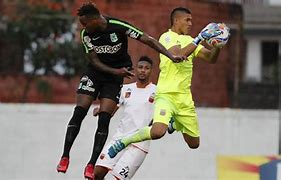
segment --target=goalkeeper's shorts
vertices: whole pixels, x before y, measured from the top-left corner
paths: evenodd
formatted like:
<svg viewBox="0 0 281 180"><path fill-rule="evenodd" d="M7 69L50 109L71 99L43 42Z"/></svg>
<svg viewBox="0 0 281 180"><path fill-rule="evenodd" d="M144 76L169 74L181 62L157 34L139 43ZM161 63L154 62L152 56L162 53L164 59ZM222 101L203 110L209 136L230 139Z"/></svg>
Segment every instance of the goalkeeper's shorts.
<svg viewBox="0 0 281 180"><path fill-rule="evenodd" d="M199 137L200 135L199 127L198 122L197 115L195 109L194 102L193 102L191 93L183 94L178 93L174 93L172 94L157 94L155 98L155 106L154 113L153 122L159 122L168 125L169 121L171 117L174 117L175 121L175 126L176 130L189 135L193 137Z"/></svg>

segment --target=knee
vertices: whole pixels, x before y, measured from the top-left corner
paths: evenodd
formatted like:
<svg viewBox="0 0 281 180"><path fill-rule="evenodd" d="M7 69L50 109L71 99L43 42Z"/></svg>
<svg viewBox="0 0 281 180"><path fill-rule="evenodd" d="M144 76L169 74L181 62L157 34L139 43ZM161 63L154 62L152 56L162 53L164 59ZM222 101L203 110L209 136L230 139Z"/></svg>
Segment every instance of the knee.
<svg viewBox="0 0 281 180"><path fill-rule="evenodd" d="M200 144L198 143L194 143L192 144L188 144L189 148L194 149L200 148L199 147Z"/></svg>
<svg viewBox="0 0 281 180"><path fill-rule="evenodd" d="M82 108L84 107L78 106L77 105L74 109L74 111L72 117L69 122L69 126L70 125L80 126L82 122L82 121L85 117L87 115L87 111L89 110Z"/></svg>
<svg viewBox="0 0 281 180"><path fill-rule="evenodd" d="M166 131L167 130L160 129L152 128L151 133L151 138L154 139L159 139L163 137L165 135Z"/></svg>
<svg viewBox="0 0 281 180"><path fill-rule="evenodd" d="M108 171L106 168L98 167L100 166L95 166L94 172L95 178L95 180L103 180Z"/></svg>
<svg viewBox="0 0 281 180"><path fill-rule="evenodd" d="M95 172L94 175L95 176L95 180L103 180L104 178L104 176L99 172Z"/></svg>
<svg viewBox="0 0 281 180"><path fill-rule="evenodd" d="M200 138L198 137L192 137L188 135L184 135L184 139L187 144L189 147L189 148L193 149L197 149L199 147L200 143Z"/></svg>
<svg viewBox="0 0 281 180"><path fill-rule="evenodd" d="M189 147L189 148L194 149L200 148L199 147L200 145L199 140L196 140L192 141L186 141L186 142Z"/></svg>

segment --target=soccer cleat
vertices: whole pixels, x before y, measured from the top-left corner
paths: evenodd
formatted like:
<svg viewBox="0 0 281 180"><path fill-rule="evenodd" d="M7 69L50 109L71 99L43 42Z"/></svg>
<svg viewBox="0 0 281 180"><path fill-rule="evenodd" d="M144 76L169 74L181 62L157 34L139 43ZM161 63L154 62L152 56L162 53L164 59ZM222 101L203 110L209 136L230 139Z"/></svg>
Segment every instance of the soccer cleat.
<svg viewBox="0 0 281 180"><path fill-rule="evenodd" d="M173 126L175 122L174 118L172 116L169 122L167 131L170 135L171 134L175 131L175 128Z"/></svg>
<svg viewBox="0 0 281 180"><path fill-rule="evenodd" d="M115 142L116 143L111 146L110 147L108 150L108 155L111 157L109 158L114 158L118 153L124 149L125 149L125 144L120 140L118 140Z"/></svg>
<svg viewBox="0 0 281 180"><path fill-rule="evenodd" d="M69 163L69 158L67 157L62 157L58 165L57 166L57 171L63 173L65 173L67 171Z"/></svg>
<svg viewBox="0 0 281 180"><path fill-rule="evenodd" d="M90 164L88 164L85 168L84 173L84 177L89 180L94 180L94 165Z"/></svg>

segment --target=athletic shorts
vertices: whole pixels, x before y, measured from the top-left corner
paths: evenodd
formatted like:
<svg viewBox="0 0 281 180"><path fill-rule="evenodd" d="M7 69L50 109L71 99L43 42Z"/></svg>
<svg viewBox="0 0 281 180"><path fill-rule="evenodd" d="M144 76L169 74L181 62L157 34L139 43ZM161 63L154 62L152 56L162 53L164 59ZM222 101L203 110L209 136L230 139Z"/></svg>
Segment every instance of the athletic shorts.
<svg viewBox="0 0 281 180"><path fill-rule="evenodd" d="M189 135L193 137L199 137L200 135L199 127L198 122L197 115L195 109L194 102L193 102L191 93L186 94L174 93L172 94L157 94L155 98L155 105L153 123L158 122L163 123L168 125L169 121L171 117L174 117L175 121L176 130Z"/></svg>
<svg viewBox="0 0 281 180"><path fill-rule="evenodd" d="M96 163L96 166L101 166L107 168L112 175L120 179L124 180L128 180L132 178L136 172L143 162L147 154L147 153L133 145L129 145L128 147L117 154L114 158L110 158L108 154L108 150L110 146L114 144L115 142L116 141L112 140L105 147L101 153Z"/></svg>
<svg viewBox="0 0 281 180"><path fill-rule="evenodd" d="M119 103L119 101L121 89L123 85L123 78L121 77L108 74L92 72L88 71L89 72L84 73L80 80L80 82L78 88L76 92L79 94L84 94L92 96L95 100L98 96L99 99L103 98L107 98L111 99L117 103Z"/></svg>

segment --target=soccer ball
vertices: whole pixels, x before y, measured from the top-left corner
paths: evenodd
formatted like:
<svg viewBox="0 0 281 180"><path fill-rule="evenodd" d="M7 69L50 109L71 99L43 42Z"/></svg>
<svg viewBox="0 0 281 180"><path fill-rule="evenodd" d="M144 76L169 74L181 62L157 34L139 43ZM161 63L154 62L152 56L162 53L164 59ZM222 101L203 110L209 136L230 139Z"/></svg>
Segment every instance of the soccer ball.
<svg viewBox="0 0 281 180"><path fill-rule="evenodd" d="M219 28L222 32L223 33L219 35L211 38L207 40L206 41L207 44L212 47L216 47L221 48L226 44L228 40L230 35L229 31L230 31L229 27L228 27L223 23L218 23Z"/></svg>

